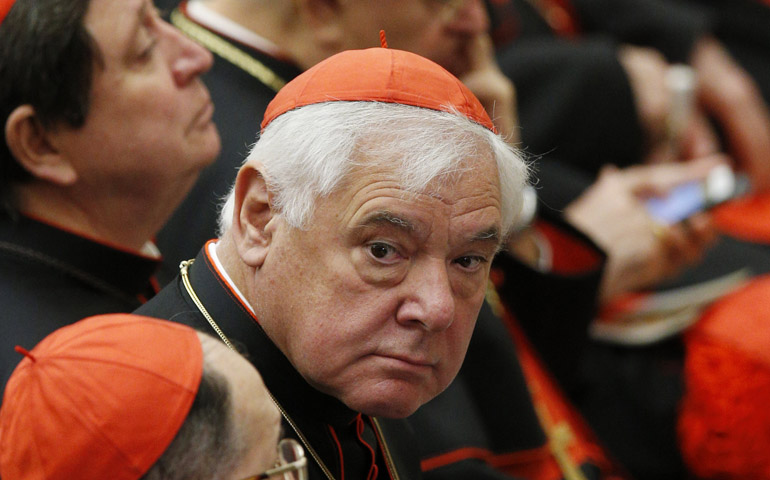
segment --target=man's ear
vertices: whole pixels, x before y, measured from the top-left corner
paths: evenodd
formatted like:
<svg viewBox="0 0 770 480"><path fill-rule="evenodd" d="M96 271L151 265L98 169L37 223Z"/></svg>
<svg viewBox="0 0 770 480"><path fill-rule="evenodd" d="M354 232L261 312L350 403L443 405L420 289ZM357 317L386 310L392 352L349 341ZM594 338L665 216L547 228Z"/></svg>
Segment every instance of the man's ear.
<svg viewBox="0 0 770 480"><path fill-rule="evenodd" d="M238 173L235 184L234 199L233 226L231 226L239 255L244 262L251 267L258 268L264 263L272 239L274 214L271 202L271 196L261 171L262 167L258 164L246 164Z"/></svg>
<svg viewBox="0 0 770 480"><path fill-rule="evenodd" d="M77 179L77 173L73 166L65 156L61 154L51 140L51 132L45 128L37 117L34 108L30 105L22 105L12 111L5 123L5 136L8 147L17 162L34 177L55 184L65 186L73 184Z"/></svg>

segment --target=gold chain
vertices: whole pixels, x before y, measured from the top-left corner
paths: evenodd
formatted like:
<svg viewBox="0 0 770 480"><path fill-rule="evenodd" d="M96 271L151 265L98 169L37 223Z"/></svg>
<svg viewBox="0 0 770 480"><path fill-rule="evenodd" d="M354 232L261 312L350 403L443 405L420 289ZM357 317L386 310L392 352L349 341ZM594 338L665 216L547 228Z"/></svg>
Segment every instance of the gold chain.
<svg viewBox="0 0 770 480"><path fill-rule="evenodd" d="M198 309L214 330L227 346L229 349L236 351L232 344L208 312L193 289L190 282L188 272L188 267L194 263L194 259L180 262L180 272L182 279L183 285Z"/></svg>
<svg viewBox="0 0 770 480"><path fill-rule="evenodd" d="M220 36L202 27L190 20L178 9L174 9L170 16L171 23L191 38L195 40L212 52L218 55L249 74L274 91L277 92L287 83L267 66Z"/></svg>
<svg viewBox="0 0 770 480"><path fill-rule="evenodd" d="M184 287L200 312L223 341L230 349L237 352L233 345L204 306L192 287L189 277L188 268L194 263L194 259L180 262L180 273ZM335 480L332 474L322 461L298 427L285 410L278 402L272 394L268 391L269 396L284 418L291 426L313 458L321 468L325 475L330 480Z"/></svg>

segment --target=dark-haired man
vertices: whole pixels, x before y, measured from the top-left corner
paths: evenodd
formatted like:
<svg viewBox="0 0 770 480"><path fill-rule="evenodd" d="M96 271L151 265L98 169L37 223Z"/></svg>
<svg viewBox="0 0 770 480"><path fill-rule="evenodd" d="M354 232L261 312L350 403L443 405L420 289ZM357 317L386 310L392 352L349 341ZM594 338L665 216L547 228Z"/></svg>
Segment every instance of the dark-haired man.
<svg viewBox="0 0 770 480"><path fill-rule="evenodd" d="M4 208L0 212L0 298L4 318L0 332L0 386L19 359L11 353L14 344L34 344L55 329L92 314L133 310L156 291L150 279L159 262L159 254L151 240L192 185L203 167L219 153L219 134L211 121L212 107L208 92L198 77L211 66L212 55L160 19L150 1L58 0L5 2L0 27L0 119L4 127L4 141L0 143L0 196Z"/></svg>

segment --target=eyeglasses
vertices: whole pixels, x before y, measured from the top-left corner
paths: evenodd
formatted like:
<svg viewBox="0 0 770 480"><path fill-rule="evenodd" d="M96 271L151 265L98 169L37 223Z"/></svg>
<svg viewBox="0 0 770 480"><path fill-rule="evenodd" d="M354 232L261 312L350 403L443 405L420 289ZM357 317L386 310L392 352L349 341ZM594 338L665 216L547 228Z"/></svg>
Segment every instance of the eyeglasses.
<svg viewBox="0 0 770 480"><path fill-rule="evenodd" d="M286 480L308 480L307 465L307 460L302 446L295 439L285 438L278 443L278 465L275 467L255 476L245 478L244 480L261 480L273 478L280 478Z"/></svg>

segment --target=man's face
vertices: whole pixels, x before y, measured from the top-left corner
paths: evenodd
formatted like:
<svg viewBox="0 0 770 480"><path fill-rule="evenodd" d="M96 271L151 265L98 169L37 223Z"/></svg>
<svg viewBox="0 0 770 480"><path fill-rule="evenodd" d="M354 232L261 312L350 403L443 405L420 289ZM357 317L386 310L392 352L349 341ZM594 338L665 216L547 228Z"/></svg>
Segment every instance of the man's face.
<svg viewBox="0 0 770 480"><path fill-rule="evenodd" d="M345 4L346 11L344 16L347 44L345 49L374 47L379 45L377 34L381 29L385 30L389 47L413 52L436 62L457 76L461 76L469 70L471 42L479 35L486 32L489 26L487 15L481 0L356 0Z"/></svg>
<svg viewBox="0 0 770 480"><path fill-rule="evenodd" d="M116 194L128 192L143 196L147 191L160 189L177 190L188 187L195 179L200 169L212 161L219 151L219 136L211 120L213 109L208 92L197 76L211 68L212 55L160 19L149 0L91 0L84 22L98 49L93 69L90 105L85 125L79 128L62 127L61 144L73 161L80 181L92 187L110 188Z"/></svg>
<svg viewBox="0 0 770 480"><path fill-rule="evenodd" d="M499 184L496 166L488 154L468 160L474 169L459 176L442 188L434 183L422 194L411 194L400 188L392 168L359 167L336 193L318 201L308 230L290 229L279 215L267 226L272 235L268 254L257 275L269 275L271 288L257 302L258 315L268 334L300 372L314 387L337 398L354 410L385 417L405 417L446 388L460 369L485 292L490 263L500 242L501 217Z"/></svg>

